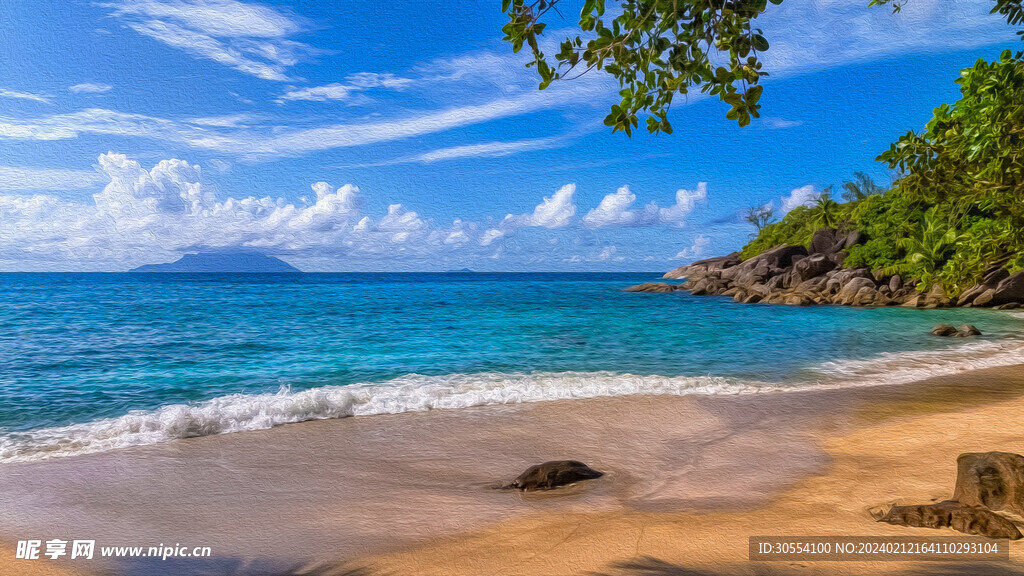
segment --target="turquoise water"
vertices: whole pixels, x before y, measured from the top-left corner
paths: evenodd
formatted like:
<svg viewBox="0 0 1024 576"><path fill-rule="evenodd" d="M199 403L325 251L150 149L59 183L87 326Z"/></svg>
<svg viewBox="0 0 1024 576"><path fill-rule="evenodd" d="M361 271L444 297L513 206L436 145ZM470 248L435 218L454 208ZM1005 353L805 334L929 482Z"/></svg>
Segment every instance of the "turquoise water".
<svg viewBox="0 0 1024 576"><path fill-rule="evenodd" d="M729 393L830 384L883 384L974 367L1023 361L1024 318L1013 313L978 310L857 309L837 307L789 307L735 304L727 298L621 292L629 284L658 279L656 274L451 274L160 275L102 274L0 274L0 461L111 448L191 436L259 428L305 419L525 401L638 393ZM927 334L937 322L974 322L986 335L981 340L938 339Z"/></svg>

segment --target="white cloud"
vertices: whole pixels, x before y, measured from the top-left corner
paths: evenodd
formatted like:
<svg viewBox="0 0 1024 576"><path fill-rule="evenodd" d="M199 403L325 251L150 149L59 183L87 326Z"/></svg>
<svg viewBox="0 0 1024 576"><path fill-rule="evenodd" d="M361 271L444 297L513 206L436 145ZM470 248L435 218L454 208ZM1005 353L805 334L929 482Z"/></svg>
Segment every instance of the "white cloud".
<svg viewBox="0 0 1024 576"><path fill-rule="evenodd" d="M429 222L398 204L392 204L380 219L363 213L359 188L349 184L336 188L323 181L312 184L315 199L292 203L280 198L250 196L217 201L214 190L203 183L200 166L178 159L163 160L148 170L124 155L110 153L99 156L99 166L107 183L88 203L66 201L50 195L26 196L0 193L0 220L6 224L0 230L0 262L52 263L56 267L79 266L121 268L146 262L172 259L184 251L207 248L250 247L278 254L365 258L406 254L427 255L464 242L459 240L460 231L467 239L474 229L457 221L450 229L433 228Z"/></svg>
<svg viewBox="0 0 1024 576"><path fill-rule="evenodd" d="M9 166L0 166L0 191L51 190L67 190L87 188L104 181L102 174L93 170L79 170L40 168Z"/></svg>
<svg viewBox="0 0 1024 576"><path fill-rule="evenodd" d="M676 204L670 207L660 209L658 213L660 222L679 227L683 226L686 218L695 208L699 204L705 202L707 198L707 182L699 182L696 190L692 191L681 189L677 190L676 195Z"/></svg>
<svg viewBox="0 0 1024 576"><path fill-rule="evenodd" d="M16 99L21 99L34 101L49 104L51 103L49 97L41 95L24 92L8 90L0 88L0 97Z"/></svg>
<svg viewBox="0 0 1024 576"><path fill-rule="evenodd" d="M771 130L792 128L793 127L797 127L803 125L803 121L793 120L789 120L781 118L766 116L762 116L759 123L761 128Z"/></svg>
<svg viewBox="0 0 1024 576"><path fill-rule="evenodd" d="M486 246L501 238L510 234L517 228L526 227L541 227L550 229L561 228L569 225L576 212L576 207L574 200L576 185L571 183L563 186L550 197L544 197L541 203L536 206L533 212L519 215L508 214L497 227L486 230L481 237L480 244Z"/></svg>
<svg viewBox="0 0 1024 576"><path fill-rule="evenodd" d="M282 10L254 3L245 3L235 0L171 0L164 2L153 0L132 0L100 4L138 33L173 47L262 79L278 81L292 81L287 69L295 65L305 55L315 51L307 45L288 38L308 28L304 20Z"/></svg>
<svg viewBox="0 0 1024 576"><path fill-rule="evenodd" d="M69 91L75 93L103 93L112 89L111 85L99 83L82 83L73 85L68 88Z"/></svg>
<svg viewBox="0 0 1024 576"><path fill-rule="evenodd" d="M607 226L638 226L652 224L658 221L658 208L656 203L651 202L641 211L629 210L637 198L630 190L628 186L622 186L614 193L606 195L601 201L597 207L591 210L584 216L583 223L590 228L599 228Z"/></svg>
<svg viewBox="0 0 1024 576"><path fill-rule="evenodd" d="M583 223L590 228L598 228L610 226L646 226L660 224L682 227L687 217L699 204L707 200L707 184L701 181L693 192L682 188L676 192L676 201L674 205L666 208L659 208L656 202L650 202L641 210L630 210L637 198L626 185L620 188L614 193L606 195L597 207L589 211L583 219Z"/></svg>
<svg viewBox="0 0 1024 576"><path fill-rule="evenodd" d="M990 15L991 2L972 0L915 0L906 3L900 13L894 15L888 7L868 7L866 2L847 0L814 0L801 2L785 2L777 7L773 6L757 21L772 46L763 56L765 70L775 77L788 76L910 53L950 52L994 44L1015 39L1014 31L999 15Z"/></svg>
<svg viewBox="0 0 1024 576"><path fill-rule="evenodd" d="M807 185L802 187L794 189L787 195L781 197L781 213L785 214L799 206L805 206L812 205L816 202L820 192L817 191L813 185Z"/></svg>
<svg viewBox="0 0 1024 576"><path fill-rule="evenodd" d="M278 103L297 100L312 101L350 100L354 94L369 90L381 88L392 90L403 90L416 81L409 78L399 77L390 73L371 73L366 72L349 75L344 83L332 83L320 86L293 89L288 91L277 100Z"/></svg>
<svg viewBox="0 0 1024 576"><path fill-rule="evenodd" d="M710 239L702 234L695 237L691 246L677 253L675 257L677 259L695 259L705 255L710 244Z"/></svg>

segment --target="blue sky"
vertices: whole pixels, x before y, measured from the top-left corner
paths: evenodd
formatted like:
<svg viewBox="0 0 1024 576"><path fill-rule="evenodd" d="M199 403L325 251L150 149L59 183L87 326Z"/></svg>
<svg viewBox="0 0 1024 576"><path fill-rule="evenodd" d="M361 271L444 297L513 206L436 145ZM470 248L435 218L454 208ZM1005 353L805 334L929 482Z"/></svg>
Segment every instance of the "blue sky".
<svg viewBox="0 0 1024 576"><path fill-rule="evenodd" d="M744 129L725 119L722 104L693 95L672 106L673 135L611 134L601 123L616 89L599 73L537 91L535 77L500 39L503 17L496 2L463 2L457 11L424 9L422 3L242 2L234 0L156 0L83 2L8 0L0 10L0 270L121 270L144 263L170 261L188 251L245 247L272 253L306 270L660 270L740 247L752 230L734 220L739 209L771 202L782 212L860 170L885 183L893 177L872 159L900 134L921 128L939 102L956 100L958 70L1019 44L1010 27L988 12L991 0L912 0L900 15L866 7L867 0L788 0L761 17L770 48L761 120ZM551 42L561 38L557 20L547 27ZM565 26L579 7L567 1Z"/></svg>

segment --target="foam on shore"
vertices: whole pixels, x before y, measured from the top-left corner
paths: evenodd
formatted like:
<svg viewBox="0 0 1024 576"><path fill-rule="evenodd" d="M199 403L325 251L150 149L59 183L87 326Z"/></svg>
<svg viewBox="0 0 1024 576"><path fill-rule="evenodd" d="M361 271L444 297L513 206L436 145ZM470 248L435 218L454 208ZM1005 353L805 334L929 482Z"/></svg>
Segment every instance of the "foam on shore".
<svg viewBox="0 0 1024 576"><path fill-rule="evenodd" d="M708 376L675 376L641 375L600 372L454 374L439 376L410 375L386 382L320 387L298 391L282 388L278 393L228 395L197 403L168 405L157 409L133 411L125 415L66 426L0 434L0 463L32 461L158 443L179 439L270 428L282 424L313 420L521 403L635 395L742 394L901 384L973 370L1024 363L1024 341L1015 339L970 341L944 349L883 354L871 359L828 361L810 372L804 381L773 383Z"/></svg>

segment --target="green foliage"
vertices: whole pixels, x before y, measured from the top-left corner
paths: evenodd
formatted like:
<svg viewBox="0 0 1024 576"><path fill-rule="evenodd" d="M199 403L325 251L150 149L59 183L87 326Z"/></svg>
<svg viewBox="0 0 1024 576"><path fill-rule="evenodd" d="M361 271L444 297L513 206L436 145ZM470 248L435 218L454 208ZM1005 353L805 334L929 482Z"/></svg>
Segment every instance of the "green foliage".
<svg viewBox="0 0 1024 576"><path fill-rule="evenodd" d="M502 10L509 19L502 32L517 54L525 45L531 49L532 60L526 65L537 69L542 91L555 80L570 79L593 70L604 70L619 82L621 102L613 105L604 122L614 131L624 131L628 136L639 124L639 115L647 113L645 127L652 133L673 131L667 115L676 94L687 94L692 88L716 96L730 107L725 116L744 127L760 114L761 78L768 76L759 58L771 45L754 23L770 4L780 4L783 0L624 0L620 2L621 14L614 18L605 18L606 0L584 0L578 21L581 34L566 38L561 42L552 64L541 49L541 38L546 26L543 19L552 12L557 13L562 0L502 0ZM999 13L1013 26L1024 20L1021 0L994 0L993 13ZM868 5L891 5L897 13L907 0L869 0Z"/></svg>
<svg viewBox="0 0 1024 576"><path fill-rule="evenodd" d="M815 206L793 210L779 222L767 227L743 250L747 258L780 243L807 244L816 229L827 225L861 230L869 240L850 249L844 266L863 267L916 279L922 291L939 282L949 295L956 295L977 282L991 263L1003 264L1013 271L1024 269L1024 73L1024 54L1004 52L996 63L980 61L960 74L961 100L939 106L922 134L911 132L899 139L878 159L903 172L891 191L884 191L860 173L855 181L844 184L846 203L838 204L824 193Z"/></svg>
<svg viewBox="0 0 1024 576"><path fill-rule="evenodd" d="M855 180L851 181L847 181L843 183L843 190L842 197L846 202L851 202L863 200L873 195L884 193L884 189L876 184L870 176L863 172L854 172Z"/></svg>
<svg viewBox="0 0 1024 576"><path fill-rule="evenodd" d="M502 8L510 20L502 29L516 53L528 44L534 59L527 65L536 67L541 80L539 87L543 89L556 80L575 77L592 70L603 70L617 79L620 85L620 103L613 105L604 124L629 135L639 122L639 113L648 112L646 127L651 133L672 131L667 116L675 94L686 94L692 88L714 95L731 107L726 116L744 126L758 116L762 73L758 54L769 49L769 44L754 23L770 2L777 5L783 0L622 0L620 15L606 22L604 0L585 0L577 23L583 35L567 38L561 42L553 65L548 62L538 40L546 26L541 20L558 6L560 0L503 0Z"/></svg>

